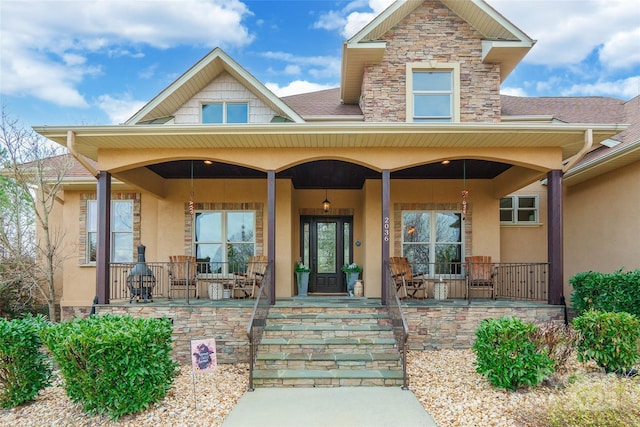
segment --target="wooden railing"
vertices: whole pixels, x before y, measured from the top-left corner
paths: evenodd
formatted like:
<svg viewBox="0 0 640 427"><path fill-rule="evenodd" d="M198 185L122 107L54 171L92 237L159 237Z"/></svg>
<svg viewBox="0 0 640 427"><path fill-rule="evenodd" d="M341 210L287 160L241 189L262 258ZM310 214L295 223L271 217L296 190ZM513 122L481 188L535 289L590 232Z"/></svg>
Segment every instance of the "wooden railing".
<svg viewBox="0 0 640 427"><path fill-rule="evenodd" d="M407 343L409 332L408 325L405 317L396 291L396 287L393 280L391 269L387 266L386 280L387 282L387 299L386 303L392 325L397 348L400 354L401 358L403 374L403 389L408 389L407 360Z"/></svg>
<svg viewBox="0 0 640 427"><path fill-rule="evenodd" d="M247 335L249 342L249 377L248 390L253 392L253 373L259 345L261 341L270 307L271 273L273 266L270 261L266 268L264 278L256 299L249 323L247 327Z"/></svg>

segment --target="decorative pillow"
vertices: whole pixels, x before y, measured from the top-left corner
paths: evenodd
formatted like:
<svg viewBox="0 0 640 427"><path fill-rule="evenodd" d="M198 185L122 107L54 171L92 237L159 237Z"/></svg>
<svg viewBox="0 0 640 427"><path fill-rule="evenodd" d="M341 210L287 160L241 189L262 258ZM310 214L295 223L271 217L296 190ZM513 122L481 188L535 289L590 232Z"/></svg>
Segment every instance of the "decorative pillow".
<svg viewBox="0 0 640 427"><path fill-rule="evenodd" d="M197 265L197 272L200 274L206 274L211 273L211 270L210 257L205 257L207 258L198 258L196 259Z"/></svg>

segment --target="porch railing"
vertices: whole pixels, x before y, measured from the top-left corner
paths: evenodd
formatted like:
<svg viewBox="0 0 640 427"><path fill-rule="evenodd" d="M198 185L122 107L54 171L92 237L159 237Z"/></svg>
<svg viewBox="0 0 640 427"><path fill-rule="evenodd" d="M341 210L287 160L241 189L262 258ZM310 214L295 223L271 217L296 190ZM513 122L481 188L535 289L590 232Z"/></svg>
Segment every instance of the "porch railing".
<svg viewBox="0 0 640 427"><path fill-rule="evenodd" d="M153 273L153 277L145 276L130 276L131 270L136 266L137 262L125 263L110 263L110 300L131 300L131 294L130 281L143 281L144 286L151 286L152 298L169 298L169 276L170 262L151 262L145 263ZM232 290L234 282L241 279L248 269L248 263L208 262L196 262L196 279L194 285L198 287L201 297L208 293L205 284L214 283L223 283L226 289Z"/></svg>
<svg viewBox="0 0 640 427"><path fill-rule="evenodd" d="M514 300L525 300L546 302L548 298L549 263L526 263L491 263L496 283L497 297ZM467 293L466 282L467 267L465 262L436 262L434 263L415 263L411 265L413 275L426 279L427 290L426 298L433 298L435 284L441 280L447 283L448 298L465 298Z"/></svg>
<svg viewBox="0 0 640 427"><path fill-rule="evenodd" d="M270 307L271 276L270 272L273 267L272 262L268 262L266 268L263 282L258 293L247 329L247 335L249 342L249 379L248 390L253 392L253 374L259 345L261 341Z"/></svg>
<svg viewBox="0 0 640 427"><path fill-rule="evenodd" d="M386 280L387 282L387 299L386 303L392 325L397 348L401 356L403 375L403 389L408 389L407 362L407 343L409 332L408 325L405 317L397 294L395 285L392 276L391 268L387 266Z"/></svg>

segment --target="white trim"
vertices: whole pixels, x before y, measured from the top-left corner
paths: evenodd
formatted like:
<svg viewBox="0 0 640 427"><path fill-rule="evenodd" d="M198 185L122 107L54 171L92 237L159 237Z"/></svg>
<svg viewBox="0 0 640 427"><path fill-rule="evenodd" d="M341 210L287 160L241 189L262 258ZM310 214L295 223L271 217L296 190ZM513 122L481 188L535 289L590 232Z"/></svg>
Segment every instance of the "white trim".
<svg viewBox="0 0 640 427"><path fill-rule="evenodd" d="M452 123L460 123L460 63L450 63L431 61L424 62L410 62L406 64L406 123L413 123L413 113L414 109L413 96L413 73L416 71L451 71L453 83L452 92ZM415 124L426 124L422 122Z"/></svg>

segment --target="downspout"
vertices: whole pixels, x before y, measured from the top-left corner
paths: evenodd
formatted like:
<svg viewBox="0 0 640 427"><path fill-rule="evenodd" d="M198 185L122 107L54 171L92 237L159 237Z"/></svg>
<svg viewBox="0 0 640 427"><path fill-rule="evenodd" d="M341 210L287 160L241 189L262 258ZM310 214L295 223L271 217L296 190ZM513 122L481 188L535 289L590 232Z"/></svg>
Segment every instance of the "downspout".
<svg viewBox="0 0 640 427"><path fill-rule="evenodd" d="M562 169L563 174L570 170L574 166L581 160L583 159L586 154L590 151L593 144L593 133L592 129L586 129L584 137L585 142L581 150L572 158L569 161Z"/></svg>
<svg viewBox="0 0 640 427"><path fill-rule="evenodd" d="M77 152L75 145L75 133L72 131L67 131L67 147L70 153L74 158L76 160L93 176L97 179L99 174L97 170L88 162L86 160L83 155Z"/></svg>

